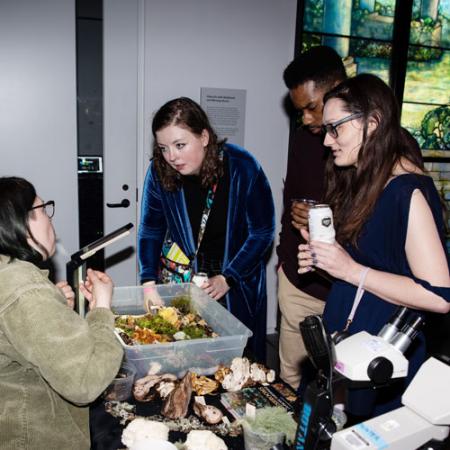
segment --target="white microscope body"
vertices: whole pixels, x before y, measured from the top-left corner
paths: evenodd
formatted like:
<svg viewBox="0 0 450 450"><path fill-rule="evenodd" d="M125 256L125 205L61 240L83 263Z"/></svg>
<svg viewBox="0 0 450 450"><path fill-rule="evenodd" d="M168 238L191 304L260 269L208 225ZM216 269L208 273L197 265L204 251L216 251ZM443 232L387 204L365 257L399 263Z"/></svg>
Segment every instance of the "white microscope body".
<svg viewBox="0 0 450 450"><path fill-rule="evenodd" d="M402 396L403 407L335 433L332 437L331 450L383 449L398 450L414 450L432 440L442 441L449 435L450 415L450 366L435 358L429 358L421 367ZM383 328L376 337L364 332L357 333L338 343L335 347L335 370L353 381L365 382L369 381L377 385L406 376L408 372L408 361L403 354L416 335L423 320L418 316L406 322L400 330L400 325L404 320L407 313L404 307Z"/></svg>
<svg viewBox="0 0 450 450"><path fill-rule="evenodd" d="M450 415L450 366L434 358L429 358L421 367L401 398L404 406L393 411L348 428L333 434L331 446L331 450L366 450L379 449L402 450L415 450L431 440L443 441L449 435Z"/></svg>
<svg viewBox="0 0 450 450"><path fill-rule="evenodd" d="M343 340L335 346L335 352L336 362L334 367L335 371L341 374L346 378L353 381L374 381L372 377L378 377L385 378L384 382L394 379L405 377L408 372L408 361L400 350L399 350L380 336L374 336L364 331L362 331ZM384 372L377 375L377 371Z"/></svg>
<svg viewBox="0 0 450 450"><path fill-rule="evenodd" d="M331 392L321 386L310 383L305 393L304 404L313 405L313 413L305 414L302 408L296 440L296 450L315 450L319 441L332 450L415 450L434 440L441 443L449 436L450 422L450 365L432 357L423 364L402 396L403 407L335 433L330 425ZM336 334L331 342L326 338L322 322L319 316L309 316L299 325L310 358L328 382L327 386L331 383L333 370L349 380L351 386L370 387L382 389L393 380L401 379L408 374L408 361L404 354L423 324L423 318L417 314L411 315L407 308L401 307L375 337L364 331L348 336Z"/></svg>

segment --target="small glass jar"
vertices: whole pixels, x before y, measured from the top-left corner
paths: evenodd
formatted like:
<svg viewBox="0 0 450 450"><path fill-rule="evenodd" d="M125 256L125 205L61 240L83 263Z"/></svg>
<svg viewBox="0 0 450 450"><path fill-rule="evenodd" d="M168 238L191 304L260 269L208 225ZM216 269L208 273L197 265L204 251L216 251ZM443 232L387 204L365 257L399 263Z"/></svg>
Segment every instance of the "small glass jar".
<svg viewBox="0 0 450 450"><path fill-rule="evenodd" d="M208 281L208 276L206 273L202 272L197 272L199 273L194 274L192 278L192 282L197 286L201 288L204 282Z"/></svg>

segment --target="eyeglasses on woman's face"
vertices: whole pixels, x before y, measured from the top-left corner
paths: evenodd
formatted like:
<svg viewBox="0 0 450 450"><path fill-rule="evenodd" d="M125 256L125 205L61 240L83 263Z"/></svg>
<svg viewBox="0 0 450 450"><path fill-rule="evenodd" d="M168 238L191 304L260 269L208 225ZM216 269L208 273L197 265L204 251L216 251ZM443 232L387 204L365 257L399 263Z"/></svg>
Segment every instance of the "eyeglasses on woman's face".
<svg viewBox="0 0 450 450"><path fill-rule="evenodd" d="M333 138L335 139L339 137L338 131L338 127L345 123L361 117L363 116L363 113L354 113L339 120L333 123L326 124L322 125L322 129L324 134L328 134L329 135Z"/></svg>
<svg viewBox="0 0 450 450"><path fill-rule="evenodd" d="M33 206L30 210L38 209L39 208L43 208L46 214L49 218L52 218L54 214L55 208L55 202L52 200L51 200L39 205Z"/></svg>

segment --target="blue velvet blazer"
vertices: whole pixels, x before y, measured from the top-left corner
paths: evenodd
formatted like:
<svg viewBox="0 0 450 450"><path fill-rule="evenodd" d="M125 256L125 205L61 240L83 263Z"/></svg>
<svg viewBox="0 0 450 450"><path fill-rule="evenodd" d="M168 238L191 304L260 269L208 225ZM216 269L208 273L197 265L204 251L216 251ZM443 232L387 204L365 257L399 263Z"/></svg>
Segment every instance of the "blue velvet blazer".
<svg viewBox="0 0 450 450"><path fill-rule="evenodd" d="M226 296L227 308L240 320L253 331L254 337L249 344L255 356L264 357L266 325L266 310L267 302L265 260L273 241L275 225L274 207L272 195L269 183L260 165L250 153L235 145L225 143L224 150L228 155L230 182L225 248L222 274L227 277L231 276L236 282ZM154 166L151 164L145 177L141 210L141 219L138 234L138 255L141 280L157 279L162 244L167 230L173 242L177 243L189 258L193 256L196 250L184 196L183 189L173 192L165 191L158 180Z"/></svg>

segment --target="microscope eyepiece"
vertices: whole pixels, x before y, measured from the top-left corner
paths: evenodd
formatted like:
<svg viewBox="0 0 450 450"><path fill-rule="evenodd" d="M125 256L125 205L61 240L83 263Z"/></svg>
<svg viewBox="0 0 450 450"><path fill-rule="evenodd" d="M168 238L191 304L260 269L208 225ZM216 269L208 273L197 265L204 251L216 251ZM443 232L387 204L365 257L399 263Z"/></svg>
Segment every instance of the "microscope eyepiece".
<svg viewBox="0 0 450 450"><path fill-rule="evenodd" d="M393 315L387 323L386 323L378 334L378 336L387 341L390 342L393 337L398 333L406 319L409 314L409 310L405 307L398 307Z"/></svg>
<svg viewBox="0 0 450 450"><path fill-rule="evenodd" d="M424 320L422 316L415 314L405 324L402 328L389 342L398 350L403 353L405 352L411 343L417 335L421 328L424 324Z"/></svg>

